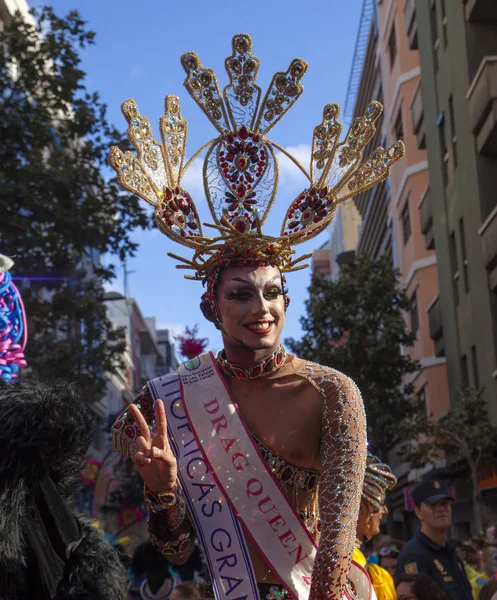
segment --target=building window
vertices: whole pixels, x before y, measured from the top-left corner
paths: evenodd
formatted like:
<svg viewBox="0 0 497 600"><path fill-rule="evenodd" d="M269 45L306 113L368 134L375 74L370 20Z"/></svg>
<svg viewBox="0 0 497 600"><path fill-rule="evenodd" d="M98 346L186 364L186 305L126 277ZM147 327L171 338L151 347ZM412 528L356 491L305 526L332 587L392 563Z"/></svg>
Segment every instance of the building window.
<svg viewBox="0 0 497 600"><path fill-rule="evenodd" d="M471 349L472 367L473 370L474 386L477 390L480 386L480 383L478 366L477 357L476 346L473 345Z"/></svg>
<svg viewBox="0 0 497 600"><path fill-rule="evenodd" d="M393 67L397 53L396 38L395 23L392 27L390 35L388 42L388 46L390 59L390 66Z"/></svg>
<svg viewBox="0 0 497 600"><path fill-rule="evenodd" d="M490 294L490 302L492 318L493 328L493 334L495 347L497 347L497 287L494 287Z"/></svg>
<svg viewBox="0 0 497 600"><path fill-rule="evenodd" d="M446 11L445 0L441 0L441 8L442 24L442 28L443 38L444 48L447 48L448 43L447 30L447 18Z"/></svg>
<svg viewBox="0 0 497 600"><path fill-rule="evenodd" d="M417 293L415 292L410 300L410 307L411 329L412 333L416 334L419 329L419 315L417 299Z"/></svg>
<svg viewBox="0 0 497 600"><path fill-rule="evenodd" d="M469 291L468 266L468 261L466 251L465 236L464 223L462 217L459 222L460 236L460 241L462 254L463 264L463 275L465 291L466 295Z"/></svg>
<svg viewBox="0 0 497 600"><path fill-rule="evenodd" d="M403 139L404 135L403 128L402 115L402 111L400 108L396 119L394 127L395 135L396 140Z"/></svg>
<svg viewBox="0 0 497 600"><path fill-rule="evenodd" d="M404 241L404 245L406 245L410 238L411 234L411 223L410 219L409 200L409 196L406 201L401 215Z"/></svg>
<svg viewBox="0 0 497 600"><path fill-rule="evenodd" d="M439 65L439 61L438 56L440 43L438 33L437 13L436 6L436 0L432 0L432 5L430 17L430 24L431 34L433 46L433 56L435 71L438 71Z"/></svg>
<svg viewBox="0 0 497 600"><path fill-rule="evenodd" d="M461 356L461 379L462 387L464 388L468 388L469 386L469 381L468 364L466 355Z"/></svg>
<svg viewBox="0 0 497 600"><path fill-rule="evenodd" d="M444 186L447 187L448 183L448 163L449 157L447 145L446 129L445 124L445 117L443 112L441 112L438 118L437 123L439 131L439 135L440 151L442 163Z"/></svg>
<svg viewBox="0 0 497 600"><path fill-rule="evenodd" d="M453 286L453 291L454 299L456 306L459 304L459 295L458 284L459 274L457 256L457 251L456 246L455 235L453 232L449 237L449 249L451 269L452 274Z"/></svg>
<svg viewBox="0 0 497 600"><path fill-rule="evenodd" d="M417 399L420 409L421 407L426 415L427 411L426 400L426 386L424 386L418 391L417 395Z"/></svg>
<svg viewBox="0 0 497 600"><path fill-rule="evenodd" d="M452 141L451 148L452 146L452 155L453 159L454 169L456 169L458 165L457 144L457 138L455 120L453 101L452 95L450 95L448 103L449 109L449 116Z"/></svg>

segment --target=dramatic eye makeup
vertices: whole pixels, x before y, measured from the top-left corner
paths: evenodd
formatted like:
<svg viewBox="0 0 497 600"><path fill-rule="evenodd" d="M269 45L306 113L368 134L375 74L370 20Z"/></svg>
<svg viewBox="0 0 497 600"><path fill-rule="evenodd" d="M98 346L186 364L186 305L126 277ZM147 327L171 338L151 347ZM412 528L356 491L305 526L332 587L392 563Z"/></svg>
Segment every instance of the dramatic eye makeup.
<svg viewBox="0 0 497 600"><path fill-rule="evenodd" d="M264 297L269 300L275 300L278 296L282 295L286 292L285 291L281 289L281 287L273 285L265 289L264 293Z"/></svg>
<svg viewBox="0 0 497 600"><path fill-rule="evenodd" d="M225 299L230 300L247 300L252 298L253 291L248 288L234 288L225 292Z"/></svg>
<svg viewBox="0 0 497 600"><path fill-rule="evenodd" d="M257 292L257 288L252 283L241 280L241 282L249 284L227 290L224 295L225 299L230 300L251 300ZM266 300L276 300L278 297L287 293L287 289L282 289L281 286L269 280L264 287L263 295Z"/></svg>

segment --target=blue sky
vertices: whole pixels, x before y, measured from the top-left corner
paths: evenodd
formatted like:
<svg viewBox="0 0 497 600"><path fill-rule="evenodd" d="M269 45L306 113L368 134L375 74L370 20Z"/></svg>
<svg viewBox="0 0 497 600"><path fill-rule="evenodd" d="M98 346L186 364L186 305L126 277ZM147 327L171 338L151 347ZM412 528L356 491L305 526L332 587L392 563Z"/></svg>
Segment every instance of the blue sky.
<svg viewBox="0 0 497 600"><path fill-rule="evenodd" d="M178 2L147 0L140 2L125 0L47 0L61 16L74 9L78 10L97 34L96 45L83 52L83 68L87 73L87 89L99 92L108 109L108 118L124 132L125 124L119 105L130 96L135 99L142 114L149 117L159 138L158 123L164 109L164 95L179 94L183 116L189 123L187 157L216 134L215 129L182 87L185 74L179 60L181 54L194 49L205 65L215 69L222 89L228 80L223 61L231 52L231 37L238 33L249 33L253 40L253 52L261 61L258 82L264 92L275 71L286 70L292 58L301 57L310 64L303 81L305 91L302 97L270 134L270 138L291 151L308 166L312 129L321 121L323 105L332 102L344 103L361 9L363 0L253 1L240 2L221 0ZM204 320L198 307L202 284L183 280L183 272L174 268L174 261L167 256L168 250L181 254L182 248L156 230L143 233L138 231L134 237L140 245L136 257L128 261L130 295L136 298L144 316L156 316L158 326L170 327L178 333L186 325L199 324L201 334L210 339L210 349L217 350L222 346L219 332ZM278 196L265 229L269 234L277 235L289 204L306 186L305 180L286 159L280 161L280 183ZM291 300L284 337L301 337L299 318L303 313L310 277L310 268L287 276ZM182 183L197 204L202 221L211 221L201 182L201 160L194 163ZM298 249L309 253L325 242L327 233L323 234ZM121 269L119 278L111 287L119 291L123 289Z"/></svg>

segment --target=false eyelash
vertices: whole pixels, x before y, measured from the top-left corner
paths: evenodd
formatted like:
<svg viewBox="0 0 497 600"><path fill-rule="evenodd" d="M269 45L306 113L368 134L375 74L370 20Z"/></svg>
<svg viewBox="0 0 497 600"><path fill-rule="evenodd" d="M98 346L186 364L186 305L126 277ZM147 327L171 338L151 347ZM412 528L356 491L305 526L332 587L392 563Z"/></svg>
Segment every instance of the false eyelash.
<svg viewBox="0 0 497 600"><path fill-rule="evenodd" d="M225 295L225 299L229 300L238 298L245 293L247 293L247 291L243 289L241 290L237 289L233 289ZM278 296L282 295L284 296L288 294L288 288L284 287L283 289L279 289L275 292Z"/></svg>
<svg viewBox="0 0 497 600"><path fill-rule="evenodd" d="M225 295L225 299L234 299L247 292L245 290L233 289Z"/></svg>

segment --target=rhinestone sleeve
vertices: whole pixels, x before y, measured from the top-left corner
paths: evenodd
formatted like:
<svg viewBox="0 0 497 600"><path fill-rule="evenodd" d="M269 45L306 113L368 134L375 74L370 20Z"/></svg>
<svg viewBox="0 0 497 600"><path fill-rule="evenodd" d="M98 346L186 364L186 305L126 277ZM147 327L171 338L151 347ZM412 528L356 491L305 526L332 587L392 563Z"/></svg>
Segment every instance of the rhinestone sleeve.
<svg viewBox="0 0 497 600"><path fill-rule="evenodd" d="M307 364L302 374L319 390L325 399L325 404L322 433L321 453L322 465L319 490L319 508L321 523L321 535L313 573L310 600L342 600L347 586L347 581L356 535L356 528L365 468L366 452L366 421L363 403L359 390L351 379L334 370L316 365Z"/></svg>
<svg viewBox="0 0 497 600"><path fill-rule="evenodd" d="M179 489L176 502L168 510L158 511L149 511L148 523L151 542L172 562L180 565L188 558L194 548L194 542L196 535L194 526L189 516L185 500ZM136 440L140 433L131 413L127 409L118 416L112 427L112 440L114 450L126 457L132 459L136 451ZM153 399L148 386L145 386L134 402L140 410L149 426L154 424L154 417ZM145 495L147 506L150 506L150 499Z"/></svg>

